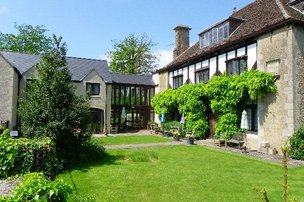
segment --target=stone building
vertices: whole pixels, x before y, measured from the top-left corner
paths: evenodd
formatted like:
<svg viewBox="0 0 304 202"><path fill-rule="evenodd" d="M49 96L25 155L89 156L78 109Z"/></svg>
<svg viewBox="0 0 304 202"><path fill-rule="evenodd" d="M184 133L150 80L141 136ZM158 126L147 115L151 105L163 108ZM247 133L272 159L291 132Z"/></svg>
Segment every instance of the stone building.
<svg viewBox="0 0 304 202"><path fill-rule="evenodd" d="M153 119L154 114L149 102L154 94L154 83L151 76L126 75L111 73L105 60L100 60L81 58L67 57L67 66L70 72L72 82L75 87L75 93L80 96L85 96L89 90L91 94L90 102L92 122L97 133L103 132L105 127L110 125L120 127L122 122L121 117L122 109L125 108L126 114L126 118L125 123L129 129L137 129L146 128L148 121ZM17 114L18 102L18 98L22 96L22 92L27 83L33 76L37 76L37 72L34 65L40 61L40 55L4 51L0 51L0 121L8 123L7 126L11 129L18 129L20 122Z"/></svg>
<svg viewBox="0 0 304 202"><path fill-rule="evenodd" d="M304 26L303 0L256 0L240 10L234 10L232 15L199 33L198 40L193 46L189 47L189 27L180 25L175 28L176 38L173 61L153 75L153 79L157 83L156 92L164 91L169 88L177 88L187 83L208 82L213 75L225 72L229 75L240 74L245 66L249 69L255 69L270 72L278 78L276 82L278 89L276 94L272 94L258 99L257 103L249 106L247 110L249 125L249 130L247 134L247 141L249 148L258 149L269 152L280 149L297 128L304 124L304 115ZM212 138L213 132L212 120L209 120L210 129Z"/></svg>

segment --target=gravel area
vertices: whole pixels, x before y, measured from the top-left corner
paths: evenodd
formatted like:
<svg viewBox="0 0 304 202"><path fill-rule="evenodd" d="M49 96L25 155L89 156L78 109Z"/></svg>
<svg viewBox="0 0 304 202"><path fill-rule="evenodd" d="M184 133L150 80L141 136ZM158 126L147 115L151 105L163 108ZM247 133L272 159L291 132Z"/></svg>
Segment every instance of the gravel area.
<svg viewBox="0 0 304 202"><path fill-rule="evenodd" d="M19 179L15 179L11 180L0 180L0 196L10 196L10 195L12 191L20 181Z"/></svg>
<svg viewBox="0 0 304 202"><path fill-rule="evenodd" d="M202 141L201 141L196 142L200 145L210 147L215 149L222 150L229 152L236 153L247 156L253 157L264 160L269 161L275 163L281 164L282 162L282 156L278 155L271 155L259 152L254 150L255 151L248 150L250 151L246 151L230 147L221 146L221 147L214 145L213 141L208 140L204 140ZM287 162L290 167L300 166L304 166L304 161L288 158Z"/></svg>

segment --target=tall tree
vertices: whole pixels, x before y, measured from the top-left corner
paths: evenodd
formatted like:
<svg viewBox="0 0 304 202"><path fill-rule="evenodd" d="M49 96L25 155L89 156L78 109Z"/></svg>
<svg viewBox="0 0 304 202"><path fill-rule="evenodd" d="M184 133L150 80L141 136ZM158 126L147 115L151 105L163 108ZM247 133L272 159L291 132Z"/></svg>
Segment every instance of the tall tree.
<svg viewBox="0 0 304 202"><path fill-rule="evenodd" d="M87 100L75 95L65 58L66 54L66 44L61 42L61 38L54 37L54 45L53 50L41 56L41 62L36 65L38 76L37 78L33 78L31 82L26 86L23 98L20 99L20 107L18 111L21 121L21 130L24 136L29 137L40 137L47 136L54 140L58 148L67 151L76 144L81 142L82 137L86 137L85 134L86 128L89 121L89 105Z"/></svg>
<svg viewBox="0 0 304 202"><path fill-rule="evenodd" d="M151 53L151 48L156 45L152 40L148 39L146 33L137 38L134 34L131 34L123 40L118 42L113 39L114 45L113 44L114 51L109 51L108 55L111 59L110 66L111 71L119 73L130 74L149 74L156 68L157 64L156 65L157 57Z"/></svg>
<svg viewBox="0 0 304 202"><path fill-rule="evenodd" d="M0 49L3 50L7 50L19 52L30 53L39 54L47 52L51 50L53 46L52 38L45 35L48 30L42 25L38 26L27 25L23 24L21 25L15 24L14 26L17 31L17 35L5 33L0 33Z"/></svg>

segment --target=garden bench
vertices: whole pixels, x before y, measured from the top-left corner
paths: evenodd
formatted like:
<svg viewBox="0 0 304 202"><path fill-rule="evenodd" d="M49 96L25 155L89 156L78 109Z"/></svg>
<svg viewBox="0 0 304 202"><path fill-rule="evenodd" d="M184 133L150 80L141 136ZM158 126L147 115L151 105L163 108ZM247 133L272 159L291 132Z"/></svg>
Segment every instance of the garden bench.
<svg viewBox="0 0 304 202"><path fill-rule="evenodd" d="M224 142L225 144L225 146L226 148L228 143L235 144L237 144L239 149L241 149L241 145L243 145L246 141L246 134L244 133L238 132L240 133L235 133L230 140L227 140L224 134L221 134L219 138L218 139L214 139L214 144L220 146L221 146L221 142Z"/></svg>
<svg viewBox="0 0 304 202"><path fill-rule="evenodd" d="M230 143L237 144L239 149L241 149L241 145L243 145L246 141L246 135L245 133L239 132L240 133L235 133L231 139L227 141Z"/></svg>

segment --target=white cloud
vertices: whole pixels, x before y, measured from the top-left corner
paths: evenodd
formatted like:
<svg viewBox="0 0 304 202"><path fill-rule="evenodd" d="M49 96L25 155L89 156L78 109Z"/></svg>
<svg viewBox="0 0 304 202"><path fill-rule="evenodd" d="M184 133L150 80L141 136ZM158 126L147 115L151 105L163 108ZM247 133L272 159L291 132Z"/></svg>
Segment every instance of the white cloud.
<svg viewBox="0 0 304 202"><path fill-rule="evenodd" d="M0 6L0 14L2 14L10 11L10 9L5 6Z"/></svg>
<svg viewBox="0 0 304 202"><path fill-rule="evenodd" d="M159 61L159 64L158 69L161 68L162 68L168 64L173 60L173 50L171 49L167 50L163 49L159 49L161 50L158 50L153 54L156 55Z"/></svg>

